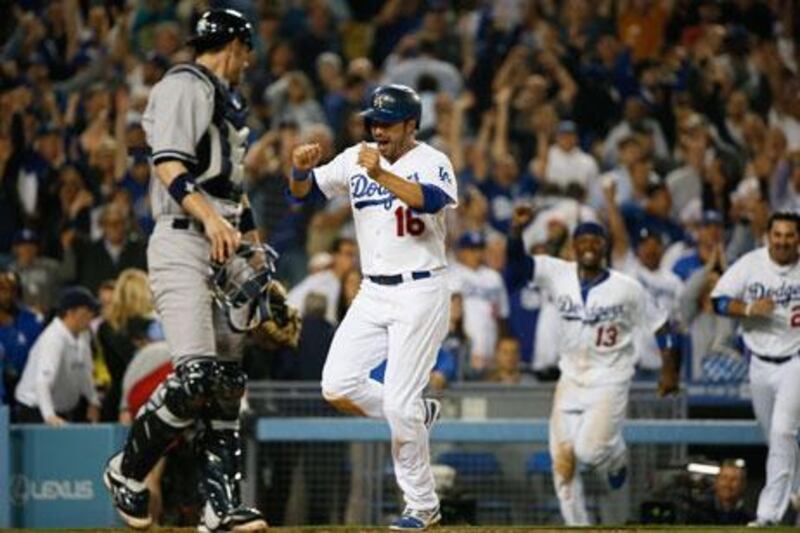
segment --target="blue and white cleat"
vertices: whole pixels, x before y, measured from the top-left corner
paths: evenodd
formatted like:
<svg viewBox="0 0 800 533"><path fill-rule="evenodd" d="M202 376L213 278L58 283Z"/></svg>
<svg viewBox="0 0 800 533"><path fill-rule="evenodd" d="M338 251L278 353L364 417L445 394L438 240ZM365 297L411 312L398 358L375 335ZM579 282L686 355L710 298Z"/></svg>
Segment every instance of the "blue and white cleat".
<svg viewBox="0 0 800 533"><path fill-rule="evenodd" d="M440 508L437 506L435 509L423 511L406 508L401 516L396 519L389 527L390 530L403 531L423 531L437 525L441 520Z"/></svg>

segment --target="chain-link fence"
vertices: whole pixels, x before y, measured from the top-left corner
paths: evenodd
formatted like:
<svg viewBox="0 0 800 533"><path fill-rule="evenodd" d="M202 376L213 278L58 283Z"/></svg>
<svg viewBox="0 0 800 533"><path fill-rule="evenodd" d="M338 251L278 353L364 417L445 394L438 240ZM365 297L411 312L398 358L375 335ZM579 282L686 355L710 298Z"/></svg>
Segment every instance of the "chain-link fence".
<svg viewBox="0 0 800 533"><path fill-rule="evenodd" d="M251 440L248 478L257 503L274 525L383 523L402 510L402 500L395 483L388 442L359 442L355 437L353 442L274 442L258 444ZM558 504L552 484L552 467L546 444L460 442L456 439L447 442L437 441L430 447L446 524L561 524ZM628 488L610 498L604 483L589 472L584 473L588 507L598 520L605 516L628 516L639 523L642 504L647 501L659 474L686 463L686 446L679 444L640 444L629 446ZM524 418L545 418L549 415L553 393L553 385L519 386L514 387L471 383L448 390L442 397L444 419L480 420ZM318 417L339 416L322 400L317 383L252 383L249 393L250 408L260 417ZM652 384L633 384L629 406L629 418L686 418L685 397L659 399Z"/></svg>

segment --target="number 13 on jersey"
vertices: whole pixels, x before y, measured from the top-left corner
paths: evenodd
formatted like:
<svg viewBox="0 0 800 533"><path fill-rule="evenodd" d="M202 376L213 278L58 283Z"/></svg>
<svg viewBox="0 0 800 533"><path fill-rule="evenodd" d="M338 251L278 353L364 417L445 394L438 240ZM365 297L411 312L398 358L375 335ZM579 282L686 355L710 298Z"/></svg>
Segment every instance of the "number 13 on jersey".
<svg viewBox="0 0 800 533"><path fill-rule="evenodd" d="M598 327L595 343L596 346L611 347L616 345L619 331L615 325L608 325Z"/></svg>

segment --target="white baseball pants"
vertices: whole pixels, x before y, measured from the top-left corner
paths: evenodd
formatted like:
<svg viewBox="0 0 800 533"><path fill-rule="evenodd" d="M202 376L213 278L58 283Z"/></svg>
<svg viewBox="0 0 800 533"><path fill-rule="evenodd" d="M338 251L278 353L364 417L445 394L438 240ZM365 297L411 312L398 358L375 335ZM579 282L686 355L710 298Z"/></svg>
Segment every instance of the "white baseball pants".
<svg viewBox="0 0 800 533"><path fill-rule="evenodd" d="M439 506L430 465L429 438L424 422L423 391L427 384L440 346L446 335L449 322L450 295L445 275L405 282L394 286L379 285L365 279L356 298L336 332L323 370L322 389L324 397L335 405L366 416L387 419L392 437L392 454L396 478L409 509L429 510ZM384 360L388 359L383 385L369 378L369 372Z"/></svg>
<svg viewBox="0 0 800 533"><path fill-rule="evenodd" d="M754 356L750 360L749 371L753 406L756 417L767 439L769 447L766 466L766 483L760 494L757 510L758 519L779 522L787 510L791 494L797 489L800 482L800 452L796 438L800 419L800 357L793 357L790 361L780 364L763 361Z"/></svg>
<svg viewBox="0 0 800 533"><path fill-rule="evenodd" d="M582 466L594 469L604 480L627 464L626 448L622 434L622 425L626 416L629 387L628 383L609 385L584 386L563 374L556 388L549 429L549 446L553 464L553 475L555 490L559 500L562 515L567 526L582 526L591 524L587 509L580 470ZM614 520L624 522L624 517L619 517Z"/></svg>

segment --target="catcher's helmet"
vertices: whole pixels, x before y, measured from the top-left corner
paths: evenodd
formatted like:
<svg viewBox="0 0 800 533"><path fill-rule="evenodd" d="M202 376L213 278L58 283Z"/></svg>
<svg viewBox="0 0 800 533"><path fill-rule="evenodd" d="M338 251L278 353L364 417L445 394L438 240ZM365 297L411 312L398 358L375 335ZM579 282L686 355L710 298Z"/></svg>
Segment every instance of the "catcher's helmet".
<svg viewBox="0 0 800 533"><path fill-rule="evenodd" d="M270 318L269 286L272 281L278 256L277 252L268 245L243 242L236 251L223 263L212 263L211 289L213 297L226 316L230 326L235 332L242 332L255 328L262 322Z"/></svg>
<svg viewBox="0 0 800 533"><path fill-rule="evenodd" d="M197 22L194 35L187 42L199 52L223 45L238 37L249 49L253 48L252 26L240 12L232 9L214 9L204 13Z"/></svg>
<svg viewBox="0 0 800 533"><path fill-rule="evenodd" d="M394 123L412 119L416 121L416 126L419 127L421 116L421 103L419 95L411 88L405 85L393 84L381 86L375 89L370 98L369 107L360 114L365 118L368 128L371 122L388 123Z"/></svg>

